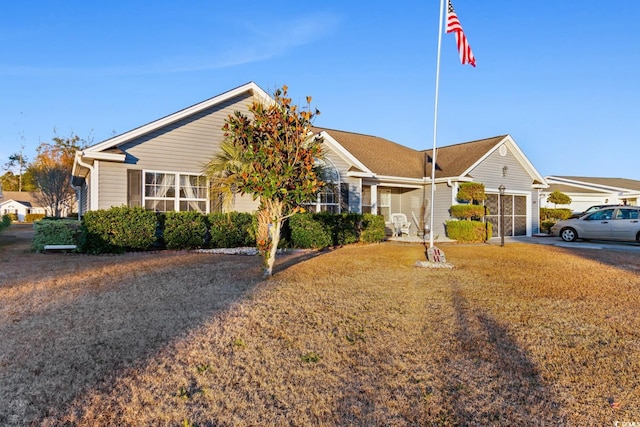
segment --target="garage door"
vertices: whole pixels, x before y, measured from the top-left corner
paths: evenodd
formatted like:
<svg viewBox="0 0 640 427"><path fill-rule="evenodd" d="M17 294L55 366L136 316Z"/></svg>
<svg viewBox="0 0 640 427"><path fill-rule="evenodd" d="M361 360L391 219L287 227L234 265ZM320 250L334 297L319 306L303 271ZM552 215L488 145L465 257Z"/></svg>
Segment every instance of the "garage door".
<svg viewBox="0 0 640 427"><path fill-rule="evenodd" d="M505 236L519 236L526 235L527 228L526 203L526 196L512 195L503 195L504 211L504 216ZM500 236L499 213L499 194L488 194L484 205L488 208L489 214L485 218L493 224L493 236Z"/></svg>

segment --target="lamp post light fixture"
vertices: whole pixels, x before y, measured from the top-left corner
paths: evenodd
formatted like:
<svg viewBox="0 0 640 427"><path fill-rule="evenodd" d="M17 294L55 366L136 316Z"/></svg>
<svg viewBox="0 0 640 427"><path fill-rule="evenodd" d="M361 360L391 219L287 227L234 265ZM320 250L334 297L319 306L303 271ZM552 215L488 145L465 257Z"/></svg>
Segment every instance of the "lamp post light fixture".
<svg viewBox="0 0 640 427"><path fill-rule="evenodd" d="M498 189L499 189L499 201L500 221L500 225L501 247L504 247L504 237L505 233L504 222L504 210L503 195L504 197L506 187L505 186L501 184Z"/></svg>

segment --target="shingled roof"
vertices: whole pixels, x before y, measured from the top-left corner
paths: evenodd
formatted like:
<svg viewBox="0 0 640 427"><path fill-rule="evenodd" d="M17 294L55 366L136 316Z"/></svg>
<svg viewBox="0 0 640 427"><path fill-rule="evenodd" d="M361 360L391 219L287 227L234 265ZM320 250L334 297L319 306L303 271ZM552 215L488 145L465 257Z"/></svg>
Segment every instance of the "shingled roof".
<svg viewBox="0 0 640 427"><path fill-rule="evenodd" d="M636 180L621 178L584 177L569 176L554 176L550 178L556 178L575 182L576 184L597 185L613 188L626 189L624 190L640 191L640 181ZM571 185L571 183L567 183L565 184Z"/></svg>
<svg viewBox="0 0 640 427"><path fill-rule="evenodd" d="M314 132L319 133L323 130L369 169L377 175L402 177L419 179L425 176L431 176L432 166L431 160L433 150L418 151L401 145L383 138L355 133L323 128L313 128ZM506 137L505 135L437 148L436 165L436 178L456 177L461 175ZM425 154L428 160L425 170Z"/></svg>
<svg viewBox="0 0 640 427"><path fill-rule="evenodd" d="M419 151L409 148L383 138L362 134L322 128L313 128L314 132L319 133L324 131L369 169L377 175L423 179L424 165L424 154Z"/></svg>
<svg viewBox="0 0 640 427"><path fill-rule="evenodd" d="M437 147L436 160L436 178L459 177L475 163L484 156L501 141L508 135L499 136L441 147ZM431 176L433 149L424 152L428 157L428 166L427 176Z"/></svg>

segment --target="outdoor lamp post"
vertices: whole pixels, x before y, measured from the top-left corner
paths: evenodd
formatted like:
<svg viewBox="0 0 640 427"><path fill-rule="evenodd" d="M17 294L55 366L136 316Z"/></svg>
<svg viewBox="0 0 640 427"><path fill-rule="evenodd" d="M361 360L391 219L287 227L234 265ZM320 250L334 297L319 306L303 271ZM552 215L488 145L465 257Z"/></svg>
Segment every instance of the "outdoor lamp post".
<svg viewBox="0 0 640 427"><path fill-rule="evenodd" d="M498 189L499 189L499 198L500 222L499 226L500 226L501 245L503 248L504 244L504 237L505 233L504 226L504 208L503 197L505 193L505 186L501 184Z"/></svg>

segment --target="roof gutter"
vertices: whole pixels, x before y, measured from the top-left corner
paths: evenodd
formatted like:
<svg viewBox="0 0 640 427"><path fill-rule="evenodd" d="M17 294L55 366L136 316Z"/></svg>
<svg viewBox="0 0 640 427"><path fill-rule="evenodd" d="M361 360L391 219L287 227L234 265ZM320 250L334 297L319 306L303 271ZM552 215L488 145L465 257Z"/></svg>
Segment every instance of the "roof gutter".
<svg viewBox="0 0 640 427"><path fill-rule="evenodd" d="M88 206L89 210L95 210L94 206L97 200L97 180L92 177L89 179L90 190L89 194L92 196L89 199L91 206ZM76 152L75 160L75 164L76 164L89 170L88 176L92 176L95 167L91 164L84 162L83 159L84 151ZM79 217L81 214L81 204L78 207L78 211ZM81 195L81 187L78 191L79 191ZM79 199L79 204L81 201Z"/></svg>

